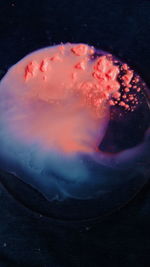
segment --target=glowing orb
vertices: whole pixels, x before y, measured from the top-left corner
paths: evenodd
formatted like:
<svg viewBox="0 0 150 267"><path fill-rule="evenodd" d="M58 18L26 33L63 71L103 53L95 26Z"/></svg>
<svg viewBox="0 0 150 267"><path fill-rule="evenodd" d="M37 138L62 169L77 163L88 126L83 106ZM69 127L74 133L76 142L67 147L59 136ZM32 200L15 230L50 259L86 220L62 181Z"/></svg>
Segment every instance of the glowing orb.
<svg viewBox="0 0 150 267"><path fill-rule="evenodd" d="M145 93L149 91L141 79L128 65L123 63L109 54L84 44L71 44L67 44L50 47L39 50L28 55L10 69L1 82L0 87L0 165L2 170L15 174L19 178L39 191L49 201L69 199L80 199L84 200L102 197L113 192L119 192L121 188L128 188L129 183L137 180L141 186L149 176L150 145L149 140L149 115L148 98ZM136 135L132 126L138 131Z"/></svg>

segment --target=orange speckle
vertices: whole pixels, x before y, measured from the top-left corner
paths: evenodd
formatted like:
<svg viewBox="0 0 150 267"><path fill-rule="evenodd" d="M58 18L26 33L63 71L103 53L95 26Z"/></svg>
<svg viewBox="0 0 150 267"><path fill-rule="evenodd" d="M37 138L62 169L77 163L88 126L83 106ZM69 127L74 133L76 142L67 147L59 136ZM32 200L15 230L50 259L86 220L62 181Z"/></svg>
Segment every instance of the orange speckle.
<svg viewBox="0 0 150 267"><path fill-rule="evenodd" d="M38 63L36 61L32 61L26 66L25 71L25 80L28 80L31 76L35 76L39 67Z"/></svg>
<svg viewBox="0 0 150 267"><path fill-rule="evenodd" d="M71 50L74 54L78 56L82 56L86 55L88 50L88 46L83 44L75 46L72 48L71 49Z"/></svg>
<svg viewBox="0 0 150 267"><path fill-rule="evenodd" d="M96 63L94 67L94 68L96 71L105 72L106 71L107 63L108 59L107 61L106 56L103 56L99 58Z"/></svg>
<svg viewBox="0 0 150 267"><path fill-rule="evenodd" d="M56 54L49 59L52 61L61 61L61 57L57 54Z"/></svg>
<svg viewBox="0 0 150 267"><path fill-rule="evenodd" d="M106 82L107 79L104 73L103 73L99 71L94 71L92 74L94 78L99 80L100 81L104 81L105 80Z"/></svg>
<svg viewBox="0 0 150 267"><path fill-rule="evenodd" d="M127 64L123 64L122 67L122 69L127 70L128 70L128 68Z"/></svg>
<svg viewBox="0 0 150 267"><path fill-rule="evenodd" d="M129 105L127 104L125 104L125 108L128 109L129 109Z"/></svg>
<svg viewBox="0 0 150 267"><path fill-rule="evenodd" d="M89 50L89 54L93 55L94 53L94 48L92 48Z"/></svg>
<svg viewBox="0 0 150 267"><path fill-rule="evenodd" d="M125 102L122 101L118 104L121 106L125 106Z"/></svg>
<svg viewBox="0 0 150 267"><path fill-rule="evenodd" d="M125 99L126 99L127 96L125 94L121 97Z"/></svg>
<svg viewBox="0 0 150 267"><path fill-rule="evenodd" d="M125 83L126 85L130 84L131 81L133 77L133 71L131 70L127 70L126 74L124 75L123 75L122 79Z"/></svg>
<svg viewBox="0 0 150 267"><path fill-rule="evenodd" d="M110 95L109 94L109 93L105 91L101 93L101 97L105 99L108 99Z"/></svg>
<svg viewBox="0 0 150 267"><path fill-rule="evenodd" d="M48 59L43 59L45 60L42 60L40 67L40 71L43 72L47 71L48 67L48 62L49 64Z"/></svg>
<svg viewBox="0 0 150 267"><path fill-rule="evenodd" d="M113 68L109 69L107 73L106 72L106 76L109 78L107 79L115 80L117 75L118 75L119 71L117 67L111 67Z"/></svg>
<svg viewBox="0 0 150 267"><path fill-rule="evenodd" d="M112 95L115 99L119 99L121 95L121 93L119 92L114 92L116 93L112 93L114 94Z"/></svg>
<svg viewBox="0 0 150 267"><path fill-rule="evenodd" d="M112 107L113 106L115 105L115 102L112 100L110 100L109 103Z"/></svg>
<svg viewBox="0 0 150 267"><path fill-rule="evenodd" d="M134 100L134 96L132 95L130 95L129 98L129 100Z"/></svg>
<svg viewBox="0 0 150 267"><path fill-rule="evenodd" d="M85 61L82 61L80 62L75 65L75 68L82 70L85 70Z"/></svg>
<svg viewBox="0 0 150 267"><path fill-rule="evenodd" d="M130 90L127 86L124 90L125 92L129 92Z"/></svg>

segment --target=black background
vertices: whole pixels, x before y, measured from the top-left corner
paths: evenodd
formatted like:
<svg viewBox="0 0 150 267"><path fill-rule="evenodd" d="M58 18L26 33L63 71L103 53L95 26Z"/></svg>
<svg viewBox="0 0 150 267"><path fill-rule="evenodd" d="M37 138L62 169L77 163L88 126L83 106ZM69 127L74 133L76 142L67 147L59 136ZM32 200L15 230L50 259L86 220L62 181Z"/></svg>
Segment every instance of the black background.
<svg viewBox="0 0 150 267"><path fill-rule="evenodd" d="M7 266L73 267L103 267L107 266L122 267L134 266L139 267L150 266L150 191L149 184L146 184L139 194L125 207L104 218L100 221L95 223L82 224L63 224L56 222L49 218L39 214L30 209L30 204L26 208L12 196L7 190L2 183L0 187L0 267ZM148 85L150 85L150 1L140 0L134 1L96 0L80 1L42 0L10 1L0 0L0 75L3 76L7 70L11 66L28 53L40 48L62 42L83 42L108 51L114 54L129 63L132 67L138 71ZM13 182L8 176L8 183ZM30 192L25 196L28 199ZM14 191L20 188L14 187Z"/></svg>

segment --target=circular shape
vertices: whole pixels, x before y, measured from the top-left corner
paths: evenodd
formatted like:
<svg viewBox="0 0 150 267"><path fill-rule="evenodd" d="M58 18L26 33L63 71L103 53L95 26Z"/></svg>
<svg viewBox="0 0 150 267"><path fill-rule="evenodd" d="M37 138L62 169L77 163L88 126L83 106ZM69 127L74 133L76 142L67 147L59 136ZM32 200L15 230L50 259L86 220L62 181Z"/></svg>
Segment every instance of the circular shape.
<svg viewBox="0 0 150 267"><path fill-rule="evenodd" d="M148 179L150 172L150 146L149 117L150 113L149 104L149 90L138 74L127 65L108 53L98 50L85 44L71 44L67 44L41 49L27 56L11 68L2 80L0 86L0 142L1 146L0 157L1 169L19 178L12 177L15 184L23 182L32 188L27 187L31 194L27 199L17 191L16 195L25 203L30 203L32 207L41 213L58 218L75 220L101 216L122 205L132 198ZM12 187L3 179L12 192Z"/></svg>

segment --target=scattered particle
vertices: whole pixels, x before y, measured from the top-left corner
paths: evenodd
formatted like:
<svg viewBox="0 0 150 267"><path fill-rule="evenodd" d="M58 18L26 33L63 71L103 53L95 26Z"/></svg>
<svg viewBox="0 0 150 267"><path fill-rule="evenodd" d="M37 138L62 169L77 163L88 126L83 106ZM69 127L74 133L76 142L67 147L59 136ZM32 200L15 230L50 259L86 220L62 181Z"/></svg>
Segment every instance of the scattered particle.
<svg viewBox="0 0 150 267"><path fill-rule="evenodd" d="M129 100L134 100L134 96L133 95L129 95Z"/></svg>
<svg viewBox="0 0 150 267"><path fill-rule="evenodd" d="M118 104L121 106L125 106L125 102L122 101Z"/></svg>
<svg viewBox="0 0 150 267"><path fill-rule="evenodd" d="M46 72L48 68L48 63L49 65L48 59L44 59L44 61L43 59L40 65L40 71L42 72Z"/></svg>
<svg viewBox="0 0 150 267"><path fill-rule="evenodd" d="M112 100L110 100L109 103L112 107L113 106L115 105L115 102Z"/></svg>
<svg viewBox="0 0 150 267"><path fill-rule="evenodd" d="M120 92L117 92L113 93L112 97L113 95L113 98L118 99L120 98L121 94Z"/></svg>
<svg viewBox="0 0 150 267"><path fill-rule="evenodd" d="M91 48L89 51L89 54L92 55L93 55L95 50L93 49L95 48Z"/></svg>
<svg viewBox="0 0 150 267"><path fill-rule="evenodd" d="M61 57L57 54L53 56L49 59L52 61L62 61Z"/></svg>
<svg viewBox="0 0 150 267"><path fill-rule="evenodd" d="M129 85L132 79L133 75L133 71L131 70L127 70L126 74L124 76L123 74L122 80L126 83L124 84Z"/></svg>
<svg viewBox="0 0 150 267"><path fill-rule="evenodd" d="M130 90L127 86L124 90L125 92L129 92Z"/></svg>
<svg viewBox="0 0 150 267"><path fill-rule="evenodd" d="M76 55L79 56L85 56L86 55L88 50L88 46L83 44L75 46L72 48L71 47L71 51Z"/></svg>
<svg viewBox="0 0 150 267"><path fill-rule="evenodd" d="M82 70L85 70L85 61L82 61L80 62L75 65L75 68Z"/></svg>
<svg viewBox="0 0 150 267"><path fill-rule="evenodd" d="M123 96L122 94L122 98L126 99L127 97L125 94Z"/></svg>
<svg viewBox="0 0 150 267"><path fill-rule="evenodd" d="M35 61L30 62L26 67L25 70L25 80L27 80L32 77L36 75L37 73L38 67L39 69L39 64Z"/></svg>
<svg viewBox="0 0 150 267"><path fill-rule="evenodd" d="M127 64L123 64L122 67L122 69L127 70L128 70L128 65Z"/></svg>

